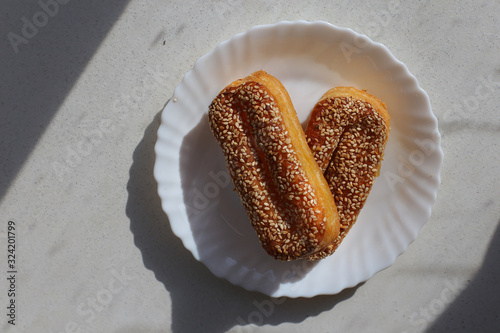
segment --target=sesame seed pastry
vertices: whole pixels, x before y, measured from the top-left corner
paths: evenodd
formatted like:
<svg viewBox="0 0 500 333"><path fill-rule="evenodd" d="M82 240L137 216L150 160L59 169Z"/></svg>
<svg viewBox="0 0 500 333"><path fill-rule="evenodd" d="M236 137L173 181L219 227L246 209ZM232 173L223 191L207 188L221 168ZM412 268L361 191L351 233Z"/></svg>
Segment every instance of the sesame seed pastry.
<svg viewBox="0 0 500 333"><path fill-rule="evenodd" d="M330 90L323 95L313 109L306 131L307 142L333 193L341 225L339 236L324 250L311 255L308 259L313 260L321 259L334 253L353 225L366 201L375 179L379 174L384 152L390 129L390 118L385 105L382 101L364 91L351 87L337 87Z"/></svg>
<svg viewBox="0 0 500 333"><path fill-rule="evenodd" d="M322 251L338 237L340 228L339 219L332 193L307 144L304 132L300 124L288 93L279 80L263 71L258 71L229 85L218 94L209 107L208 117L211 129L225 156L226 164L242 203L264 249L277 260L289 260L305 258Z"/></svg>

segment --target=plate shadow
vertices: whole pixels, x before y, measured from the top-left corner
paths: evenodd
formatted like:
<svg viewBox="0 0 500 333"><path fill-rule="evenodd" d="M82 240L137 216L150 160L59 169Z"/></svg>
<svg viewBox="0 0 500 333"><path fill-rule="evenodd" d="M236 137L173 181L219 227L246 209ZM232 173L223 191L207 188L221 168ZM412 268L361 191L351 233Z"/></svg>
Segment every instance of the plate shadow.
<svg viewBox="0 0 500 333"><path fill-rule="evenodd" d="M235 326L258 325L278 325L285 322L296 323L301 322L308 318L330 310L337 304L351 297L356 291L358 287L347 289L336 295L325 295L312 298L272 298L257 292L250 292L215 276L202 264L194 258L172 231L168 219L161 206L161 201L157 193L157 184L153 176L153 172L155 160L154 147L156 140L156 134L160 124L160 113L145 130L143 138L134 151L129 180L127 185L128 197L126 212L130 220L130 229L134 237L134 243L141 252L145 268L154 272L156 279L164 285L171 297L171 314L169 308L165 308L165 316L171 315L171 331L176 332L225 332Z"/></svg>

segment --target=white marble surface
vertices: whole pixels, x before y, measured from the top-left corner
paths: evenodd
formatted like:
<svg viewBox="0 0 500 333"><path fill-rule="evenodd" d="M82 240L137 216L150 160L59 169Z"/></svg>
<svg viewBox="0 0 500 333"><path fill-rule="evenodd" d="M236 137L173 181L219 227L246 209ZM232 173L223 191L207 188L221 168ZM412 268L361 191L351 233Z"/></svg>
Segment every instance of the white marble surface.
<svg viewBox="0 0 500 333"><path fill-rule="evenodd" d="M494 332L499 325L500 235L500 182L498 177L500 126L500 38L500 2L454 1L376 2L350 1L165 1L42 1L5 1L1 3L0 88L0 272L1 332L14 332L432 332ZM392 265L356 287L337 294L306 299L276 299L246 291L212 275L203 265L197 262L172 233L160 205L152 172L159 113L193 62L222 41L257 24L275 23L284 20L321 20L352 29L386 45L397 58L406 64L428 93L440 127L445 158L441 173L442 181L431 219L421 230L416 241ZM15 298L8 296L10 286L7 262L8 221L16 222ZM15 299L15 326L8 323L9 301Z"/></svg>

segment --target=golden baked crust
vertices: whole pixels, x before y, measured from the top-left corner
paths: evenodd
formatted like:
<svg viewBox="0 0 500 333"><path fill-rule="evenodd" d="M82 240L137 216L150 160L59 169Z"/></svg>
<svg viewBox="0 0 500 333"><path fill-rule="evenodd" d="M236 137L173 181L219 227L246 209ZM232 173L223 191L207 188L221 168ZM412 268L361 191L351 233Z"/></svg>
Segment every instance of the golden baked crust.
<svg viewBox="0 0 500 333"><path fill-rule="evenodd" d="M321 252L312 255L307 259L316 260L331 255L337 248L355 222L367 198L375 179L379 175L379 171L390 129L390 118L385 105L382 101L364 91L351 87L335 87L324 94L313 109L306 131L307 142L314 155L315 159L323 172L333 194L341 222L340 234L331 245Z"/></svg>
<svg viewBox="0 0 500 333"><path fill-rule="evenodd" d="M339 233L339 218L333 198L328 185L307 144L304 132L300 124L288 93L279 80L263 71L258 71L243 79L235 81L222 90L209 107L209 120L212 131L223 151L228 169L241 200L264 249L273 257L280 260L288 260L304 258L323 250L336 239Z"/></svg>

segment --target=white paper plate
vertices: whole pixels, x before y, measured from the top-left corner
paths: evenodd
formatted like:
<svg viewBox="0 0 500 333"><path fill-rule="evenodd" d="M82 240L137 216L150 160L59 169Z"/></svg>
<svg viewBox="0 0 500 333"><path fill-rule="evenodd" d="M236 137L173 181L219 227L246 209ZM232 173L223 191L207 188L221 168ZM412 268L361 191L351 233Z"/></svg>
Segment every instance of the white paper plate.
<svg viewBox="0 0 500 333"><path fill-rule="evenodd" d="M348 29L339 28L324 22L308 22L298 21L255 27L220 44L210 53L200 58L175 91L174 95L164 109L155 150L157 155L154 172L163 208L167 214L173 231L197 260L203 262L213 273L249 290L261 292L271 296L310 297L321 294L334 294L366 280L379 271L391 265L416 237L419 230L429 218L440 181L439 172L442 161L442 153L436 119L432 113L428 97L404 65L393 57L386 47ZM313 106L322 94L334 86L346 85L364 89L386 102L391 118L391 131L381 172L355 225L335 254L317 263L303 261L279 262L267 255L261 247L229 178L221 151L210 131L207 118L208 107L212 100L226 85L259 69L264 70L280 79L289 92L301 122L305 123Z"/></svg>

